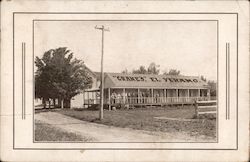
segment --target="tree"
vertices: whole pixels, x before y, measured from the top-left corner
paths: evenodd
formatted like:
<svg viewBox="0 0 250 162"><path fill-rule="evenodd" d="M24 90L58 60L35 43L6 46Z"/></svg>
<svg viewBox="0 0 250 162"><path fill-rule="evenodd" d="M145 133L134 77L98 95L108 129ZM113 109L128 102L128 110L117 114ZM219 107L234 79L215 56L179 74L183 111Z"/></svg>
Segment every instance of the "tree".
<svg viewBox="0 0 250 162"><path fill-rule="evenodd" d="M147 74L147 71L145 67L144 66L140 66L139 69L136 69L131 72L134 74Z"/></svg>
<svg viewBox="0 0 250 162"><path fill-rule="evenodd" d="M149 65L148 70L148 74L153 74L158 75L160 71L159 67L161 66L159 65L157 65L153 62Z"/></svg>
<svg viewBox="0 0 250 162"><path fill-rule="evenodd" d="M209 80L208 83L208 84L210 88L210 96L215 97L217 96L217 83L214 81Z"/></svg>
<svg viewBox="0 0 250 162"><path fill-rule="evenodd" d="M50 99L54 99L53 100L57 99L61 100L61 107L64 108L64 102L66 107L69 107L71 98L78 94L83 90L90 87L92 82L92 79L89 74L85 67L84 62L75 58L73 60L73 53L65 47L60 47L62 48L52 49L44 53L43 58L36 57L35 63L37 70L35 76L35 94L36 98L41 98L44 102Z"/></svg>
<svg viewBox="0 0 250 162"><path fill-rule="evenodd" d="M202 78L200 79L206 82L207 80L202 74L200 78Z"/></svg>
<svg viewBox="0 0 250 162"><path fill-rule="evenodd" d="M120 73L125 74L129 74L130 73L127 68L125 69Z"/></svg>
<svg viewBox="0 0 250 162"><path fill-rule="evenodd" d="M175 69L171 69L168 71L166 71L162 74L165 75L180 75L180 70Z"/></svg>
<svg viewBox="0 0 250 162"><path fill-rule="evenodd" d="M37 70L35 76L35 97L37 98L41 98L43 101L44 107L44 109L46 105L46 101L49 101L50 98L53 98L53 89L52 91L53 86L51 81L53 76L52 66L45 66L51 64L51 54L52 50L48 50L50 51L45 52L42 58L43 59L36 58L35 63L38 69Z"/></svg>
<svg viewBox="0 0 250 162"><path fill-rule="evenodd" d="M145 66L141 66L137 69L132 70L132 74L153 74L158 75L160 70L159 69L159 65L156 65L153 61L148 67L147 69Z"/></svg>

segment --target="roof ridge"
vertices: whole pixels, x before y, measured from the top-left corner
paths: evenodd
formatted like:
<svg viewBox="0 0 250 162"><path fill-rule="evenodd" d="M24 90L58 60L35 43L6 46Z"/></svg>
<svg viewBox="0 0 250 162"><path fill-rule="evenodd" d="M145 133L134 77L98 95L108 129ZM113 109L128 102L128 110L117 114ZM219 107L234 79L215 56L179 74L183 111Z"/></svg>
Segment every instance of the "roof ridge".
<svg viewBox="0 0 250 162"><path fill-rule="evenodd" d="M129 75L144 75L151 76L149 75L154 76L166 76L181 77L192 77L199 78L199 76L195 76L181 75L176 75L162 74L138 74L128 73L130 74L125 73L111 72L103 72L109 74L114 74Z"/></svg>

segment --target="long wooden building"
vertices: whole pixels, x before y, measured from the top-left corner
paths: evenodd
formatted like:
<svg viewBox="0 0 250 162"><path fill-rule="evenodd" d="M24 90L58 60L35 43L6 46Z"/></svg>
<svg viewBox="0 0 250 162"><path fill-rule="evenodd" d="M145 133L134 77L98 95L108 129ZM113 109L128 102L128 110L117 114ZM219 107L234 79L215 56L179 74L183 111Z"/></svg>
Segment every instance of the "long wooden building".
<svg viewBox="0 0 250 162"><path fill-rule="evenodd" d="M125 105L157 105L180 104L190 104L197 100L209 100L210 96L210 90L208 84L202 80L198 77L177 75L157 75L135 74L109 73L104 73L104 103L106 107L117 106L124 104ZM93 84L92 88L86 90L81 94L73 98L71 107L87 107L101 103L100 102L100 73L96 73L92 72Z"/></svg>

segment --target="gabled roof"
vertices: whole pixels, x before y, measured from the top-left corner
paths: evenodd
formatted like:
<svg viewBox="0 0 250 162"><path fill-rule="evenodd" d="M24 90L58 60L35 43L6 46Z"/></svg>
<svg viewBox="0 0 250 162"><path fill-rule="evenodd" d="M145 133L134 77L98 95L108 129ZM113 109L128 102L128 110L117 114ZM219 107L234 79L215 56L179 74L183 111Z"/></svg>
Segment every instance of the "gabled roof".
<svg viewBox="0 0 250 162"><path fill-rule="evenodd" d="M100 76L96 74L98 73L96 72L94 72L90 69L84 64L85 71L86 69L93 77L98 78Z"/></svg>
<svg viewBox="0 0 250 162"><path fill-rule="evenodd" d="M141 74L134 74L112 73L104 73L104 87L107 88L160 88L177 89L175 88L182 89L186 89L184 88L193 89L204 89L209 88L208 83L202 80L198 77L193 76L173 75L163 75ZM100 80L100 72L95 72L91 71L85 64L86 69L98 80Z"/></svg>
<svg viewBox="0 0 250 162"><path fill-rule="evenodd" d="M101 75L100 77L101 73L102 72L94 72L97 79L99 82L101 79Z"/></svg>

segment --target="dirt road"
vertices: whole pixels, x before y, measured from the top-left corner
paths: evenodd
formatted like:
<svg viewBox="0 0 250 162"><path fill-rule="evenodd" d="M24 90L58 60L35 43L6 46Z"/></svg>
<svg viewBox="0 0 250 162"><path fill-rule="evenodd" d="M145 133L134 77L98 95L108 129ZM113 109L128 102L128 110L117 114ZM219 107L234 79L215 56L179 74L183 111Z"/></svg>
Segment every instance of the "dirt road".
<svg viewBox="0 0 250 162"><path fill-rule="evenodd" d="M35 119L50 124L54 126L62 129L69 132L74 132L86 137L90 137L97 140L93 142L182 142L193 141L191 142L197 141L201 142L204 141L209 142L214 140L204 136L198 137L200 138L195 137L191 137L183 132L177 133L150 132L148 131L137 130L125 128L121 128L99 124L83 121L67 116L54 112L45 112L41 113L35 114Z"/></svg>

